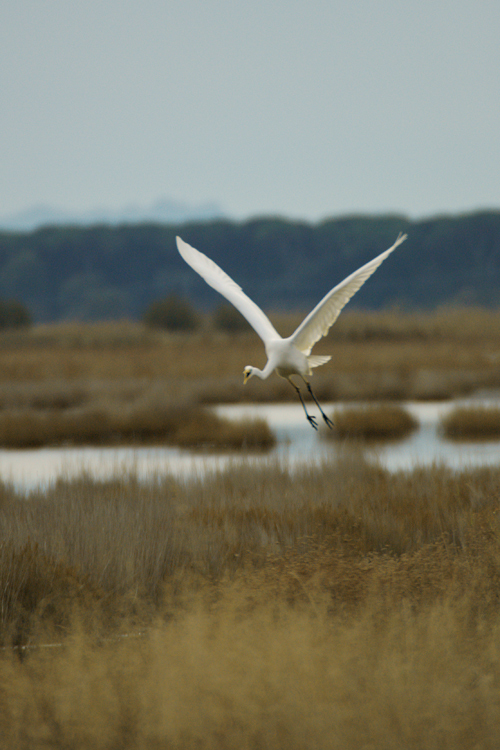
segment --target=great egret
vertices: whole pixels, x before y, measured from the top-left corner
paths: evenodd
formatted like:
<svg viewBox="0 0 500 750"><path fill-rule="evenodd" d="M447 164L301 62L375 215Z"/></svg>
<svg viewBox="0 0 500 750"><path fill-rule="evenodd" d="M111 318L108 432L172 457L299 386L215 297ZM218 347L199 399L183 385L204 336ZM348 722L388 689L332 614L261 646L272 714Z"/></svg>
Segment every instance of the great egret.
<svg viewBox="0 0 500 750"><path fill-rule="evenodd" d="M253 374L265 380L273 371L290 382L298 394L306 416L313 428L317 429L316 418L308 413L300 388L291 380L291 376L296 375L302 379L328 427L332 428L333 424L324 412L314 394L308 379L312 374L311 370L329 361L332 357L311 355L312 346L327 333L348 301L389 255L408 237L400 234L394 244L388 249L350 275L330 291L309 314L289 338L282 338L264 313L218 265L201 252L192 247L177 236L176 241L180 255L205 281L234 305L247 320L263 341L268 360L263 370L250 366L244 367L244 385Z"/></svg>

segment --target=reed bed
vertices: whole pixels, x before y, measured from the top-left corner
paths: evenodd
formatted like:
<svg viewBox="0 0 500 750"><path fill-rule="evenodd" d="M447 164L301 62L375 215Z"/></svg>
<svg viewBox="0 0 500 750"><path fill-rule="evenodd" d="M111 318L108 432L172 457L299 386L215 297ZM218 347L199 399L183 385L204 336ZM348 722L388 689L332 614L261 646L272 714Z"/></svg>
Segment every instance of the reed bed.
<svg viewBox="0 0 500 750"><path fill-rule="evenodd" d="M5 746L15 748L195 748L348 748L496 747L500 725L500 621L498 603L500 588L500 468L487 468L454 473L440 466L392 475L365 462L357 452L348 452L335 463L291 474L275 465L256 470L253 464L185 484L169 479L140 485L132 475L103 483L88 478L59 482L47 492L21 497L3 484L0 496L0 624L4 650L0 652L0 732Z"/></svg>
<svg viewBox="0 0 500 750"><path fill-rule="evenodd" d="M272 439L263 424L239 427L240 437L231 437L229 425L216 424L198 407L218 403L295 401L296 395L287 382L274 376L264 383L254 378L243 388L241 371L246 364L265 365L265 353L261 342L254 332L229 335L212 329L207 316L202 331L181 335L152 330L133 322L43 325L24 331L6 331L0 334L0 444L11 447L75 442L145 442L154 440L185 445L206 443L233 446L270 446ZM500 312L475 309L460 309L421 313L394 311L367 313L346 310L327 338L318 343L317 352L332 354L332 361L315 372L313 383L316 396L323 401L391 401L452 398L482 389L500 389ZM293 329L301 316L275 314L272 319L285 335ZM184 409L185 423L181 430L174 425L178 405Z"/></svg>
<svg viewBox="0 0 500 750"><path fill-rule="evenodd" d="M401 439L410 435L418 427L418 422L402 405L390 403L383 403L350 408L336 409L332 416L335 428L325 436L329 438L374 441Z"/></svg>
<svg viewBox="0 0 500 750"><path fill-rule="evenodd" d="M271 462L264 468L249 464L185 482L167 478L140 484L131 469L117 479L99 482L86 475L25 496L0 482L0 744L8 748L33 749L242 748L345 750L364 748L496 748L500 731L500 467L454 471L438 466L391 474L368 462L354 446L330 463L292 472ZM264 365L262 344L254 334L222 335L209 328L189 336L168 335L125 322L117 324L44 326L0 335L0 433L4 440L37 441L175 441L199 445L224 432L200 406L214 402L296 398L287 383L275 378L241 387L241 372L246 364ZM480 310L444 310L433 313L344 313L317 351L334 355L331 363L315 374L313 385L320 400L444 398L500 385L500 312ZM278 330L289 334L298 320L292 316L274 317ZM244 426L239 445L248 445L249 428Z"/></svg>
<svg viewBox="0 0 500 750"><path fill-rule="evenodd" d="M339 318L330 334L331 340L355 341L384 340L461 341L478 339L496 342L500 339L500 309L473 306L445 305L433 310L409 310L396 305L382 310L363 310L347 307ZM287 335L291 334L309 311L305 309L303 313L270 315L277 329Z"/></svg>
<svg viewBox="0 0 500 750"><path fill-rule="evenodd" d="M65 409L29 409L0 411L0 447L21 448L68 444L84 445L163 444L196 449L216 448L221 449L250 449L267 450L275 445L275 437L264 419L251 419L235 421L220 417L205 409L188 403L166 404L161 401L150 403L140 402L126 406L100 401L83 406Z"/></svg>
<svg viewBox="0 0 500 750"><path fill-rule="evenodd" d="M496 345L500 338L500 309L449 305L432 310L411 310L396 306L380 310L363 310L347 306L329 333L329 340L355 341L382 340L463 341L490 341ZM117 348L148 344L154 346L172 334L128 320L94 323L66 322L38 325L24 329L5 329L0 336L0 347L61 346L76 348L96 346ZM309 311L287 312L270 310L268 314L275 327L283 336L290 335L302 321ZM201 335L226 336L214 327L211 314L201 314ZM237 337L254 337L253 332L240 332Z"/></svg>
<svg viewBox="0 0 500 750"><path fill-rule="evenodd" d="M251 381L243 390L241 373L247 363L263 366L265 359L262 343L254 332L229 335L215 331L207 325L201 332L180 335L154 331L133 323L122 322L113 324L62 324L36 327L28 331L5 332L0 335L0 382L8 388L12 385L60 382L164 381L167 386L188 387L201 398L212 402L225 394L231 399L266 398L271 389L273 399L291 399L288 385L271 379L264 384ZM365 313L346 310L332 328L329 336L318 344L317 352L332 354L332 362L315 373L315 383L333 399L374 398L421 398L452 397L482 387L498 387L500 383L500 312L465 308L431 313L405 313L400 311ZM301 316L272 316L280 332L286 334L292 331Z"/></svg>
<svg viewBox="0 0 500 750"><path fill-rule="evenodd" d="M465 406L455 408L442 418L440 422L440 430L444 437L454 440L490 440L500 439L500 408L496 407L478 406Z"/></svg>
<svg viewBox="0 0 500 750"><path fill-rule="evenodd" d="M314 610L283 605L248 608L245 593L229 589L213 609L195 601L180 618L157 624L141 639L123 639L120 643L95 645L80 632L61 650L33 654L20 666L16 658L3 661L1 679L3 691L0 720L5 747L31 750L41 748L121 748L207 748L211 750L249 748L343 750L376 747L392 750L496 748L500 715L498 696L498 623L495 619L478 626L463 623L461 607L436 603L423 613L403 606L384 615L375 609L348 622L332 618L323 602L316 600Z"/></svg>

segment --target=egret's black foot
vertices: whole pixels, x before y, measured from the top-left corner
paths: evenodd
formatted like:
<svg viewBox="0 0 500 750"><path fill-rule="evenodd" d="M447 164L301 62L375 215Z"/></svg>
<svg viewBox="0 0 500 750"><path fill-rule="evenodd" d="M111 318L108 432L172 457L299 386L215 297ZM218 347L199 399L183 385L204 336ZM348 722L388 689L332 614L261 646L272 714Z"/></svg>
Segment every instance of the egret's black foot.
<svg viewBox="0 0 500 750"><path fill-rule="evenodd" d="M333 421L329 418L326 414L322 413L323 418L327 426L331 429L333 429L334 425Z"/></svg>
<svg viewBox="0 0 500 750"><path fill-rule="evenodd" d="M316 430L318 430L317 422L315 417L310 415L306 415L308 420L313 428Z"/></svg>
<svg viewBox="0 0 500 750"><path fill-rule="evenodd" d="M309 383L307 383L307 388L312 398L316 404L325 422L329 429L333 429L334 425L333 421L329 419L323 410L321 406L313 392L311 387Z"/></svg>

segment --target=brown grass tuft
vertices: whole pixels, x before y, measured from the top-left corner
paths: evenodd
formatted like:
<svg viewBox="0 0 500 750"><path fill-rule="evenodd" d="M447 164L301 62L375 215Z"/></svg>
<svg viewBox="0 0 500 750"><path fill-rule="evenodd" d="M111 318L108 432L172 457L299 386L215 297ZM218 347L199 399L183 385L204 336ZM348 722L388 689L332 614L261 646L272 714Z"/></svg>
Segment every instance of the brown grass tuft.
<svg viewBox="0 0 500 750"><path fill-rule="evenodd" d="M440 429L442 433L446 438L456 440L488 440L500 438L500 408L496 407L476 406L470 407L457 407L442 418L440 424Z"/></svg>
<svg viewBox="0 0 500 750"><path fill-rule="evenodd" d="M267 423L264 419L248 419L237 421L222 418L207 410L198 409L189 421L181 423L175 435L175 444L184 447L218 447L257 450L267 450L275 445L275 438Z"/></svg>
<svg viewBox="0 0 500 750"><path fill-rule="evenodd" d="M174 405L157 396L158 400L138 399L130 405L97 400L80 407L65 409L15 409L0 411L0 445L7 447L31 447L62 444L164 444L195 448L222 448L243 449L248 447L266 450L274 445L276 439L265 420L250 420L236 422L222 418L200 407L187 403Z"/></svg>
<svg viewBox="0 0 500 750"><path fill-rule="evenodd" d="M337 409L333 415L334 428L327 437L369 440L383 440L400 439L408 436L418 425L417 421L404 407L394 404L379 404L353 408Z"/></svg>
<svg viewBox="0 0 500 750"><path fill-rule="evenodd" d="M90 610L95 616L104 594L82 574L78 572L64 561L45 554L38 543L33 544L29 539L24 545L18 548L7 541L0 546L0 565L2 569L2 587L0 597L0 643L19 646L28 642L31 633L37 629L43 620L44 626L43 634L45 639L58 639L68 631L72 617L77 611Z"/></svg>

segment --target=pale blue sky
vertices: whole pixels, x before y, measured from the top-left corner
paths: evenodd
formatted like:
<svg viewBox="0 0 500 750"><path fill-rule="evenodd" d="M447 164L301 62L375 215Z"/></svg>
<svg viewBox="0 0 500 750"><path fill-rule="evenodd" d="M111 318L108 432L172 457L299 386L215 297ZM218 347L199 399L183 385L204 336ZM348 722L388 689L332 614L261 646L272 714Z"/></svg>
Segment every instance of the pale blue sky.
<svg viewBox="0 0 500 750"><path fill-rule="evenodd" d="M150 203L164 197L192 203L216 201L233 217L275 214L312 220L354 212L402 212L412 217L485 208L500 208L500 0L349 0L1 0L0 15L0 216L43 202L71 210Z"/></svg>

